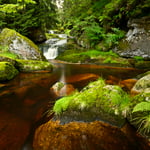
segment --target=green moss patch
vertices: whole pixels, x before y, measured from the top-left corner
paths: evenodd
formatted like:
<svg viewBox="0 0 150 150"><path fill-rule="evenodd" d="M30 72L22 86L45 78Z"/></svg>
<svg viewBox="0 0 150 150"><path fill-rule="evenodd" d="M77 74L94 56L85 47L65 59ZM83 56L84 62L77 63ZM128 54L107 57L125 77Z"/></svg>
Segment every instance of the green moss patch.
<svg viewBox="0 0 150 150"><path fill-rule="evenodd" d="M42 61L28 60L23 60L17 59L16 62L16 66L15 64L16 68L18 68L19 71L24 72L38 71L45 70L52 71L52 65L48 62Z"/></svg>
<svg viewBox="0 0 150 150"><path fill-rule="evenodd" d="M8 62L0 62L0 81L5 81L10 80L15 77L18 73L17 69L10 63Z"/></svg>
<svg viewBox="0 0 150 150"><path fill-rule="evenodd" d="M65 53L60 54L56 59L62 60L64 61L76 63L79 62L84 63L88 62L89 63L106 64L114 64L118 65L119 63L119 66L131 66L131 64L127 61L129 60L120 57L115 53L111 51L105 52L98 50L79 50L75 49L77 50L67 50L63 52Z"/></svg>
<svg viewBox="0 0 150 150"><path fill-rule="evenodd" d="M122 123L123 119L124 121L123 112L127 110L129 101L129 97L128 96L119 86L107 85L106 85L102 79L98 79L100 80L91 83L87 86L80 92L77 92L70 96L64 97L56 102L53 108L53 110L56 114L57 116L61 116L61 121L65 118L69 119L69 121L71 117L71 121L77 120L82 121L80 120L88 121L92 121L97 120L97 119L106 121L115 124L120 124L120 120ZM67 120L63 121L66 122L66 121Z"/></svg>

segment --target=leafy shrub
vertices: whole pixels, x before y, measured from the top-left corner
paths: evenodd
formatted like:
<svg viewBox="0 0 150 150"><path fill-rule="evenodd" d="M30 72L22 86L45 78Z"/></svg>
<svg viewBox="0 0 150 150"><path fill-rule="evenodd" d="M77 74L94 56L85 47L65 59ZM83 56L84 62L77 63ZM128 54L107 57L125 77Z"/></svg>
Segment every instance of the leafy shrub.
<svg viewBox="0 0 150 150"><path fill-rule="evenodd" d="M150 130L150 93L141 93L137 95L132 98L131 107L132 112L131 113L129 119L130 117L131 122L135 127L136 125L136 127L140 133L144 135L149 136Z"/></svg>

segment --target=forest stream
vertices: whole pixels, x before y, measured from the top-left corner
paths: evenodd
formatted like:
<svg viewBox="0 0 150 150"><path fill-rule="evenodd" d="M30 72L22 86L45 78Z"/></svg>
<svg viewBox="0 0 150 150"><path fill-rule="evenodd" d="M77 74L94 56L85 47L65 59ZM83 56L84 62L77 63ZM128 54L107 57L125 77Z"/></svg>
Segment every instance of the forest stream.
<svg viewBox="0 0 150 150"><path fill-rule="evenodd" d="M0 0L0 150L150 150L150 10L150 0L65 0Z"/></svg>
<svg viewBox="0 0 150 150"><path fill-rule="evenodd" d="M51 92L50 89L53 84L59 81L63 82L67 84L67 82L72 83L74 87L80 89L84 87L91 80L84 82L79 80L76 82L71 81L79 77L84 74L95 74L100 76L107 80L111 78L112 79L116 79L119 81L127 79L135 78L139 74L145 72L145 70L140 70L132 68L123 68L104 66L85 64L72 64L62 63L52 60L54 61L50 61L55 65L54 69L52 73L45 72L23 73L19 74L16 78L6 83L0 84L0 150L31 150L32 137L34 133L34 129L41 124L47 120L42 119L45 111L49 108L51 108L55 100L54 96ZM45 119L50 119L49 117Z"/></svg>

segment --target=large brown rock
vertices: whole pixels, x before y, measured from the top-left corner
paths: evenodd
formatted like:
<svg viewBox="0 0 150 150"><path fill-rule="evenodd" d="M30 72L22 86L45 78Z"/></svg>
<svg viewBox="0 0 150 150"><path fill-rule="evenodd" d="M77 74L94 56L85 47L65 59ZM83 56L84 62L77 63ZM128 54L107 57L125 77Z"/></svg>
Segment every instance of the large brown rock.
<svg viewBox="0 0 150 150"><path fill-rule="evenodd" d="M148 150L150 147L149 147L147 142L143 140L139 139L139 138L134 130L129 130L127 126L124 130L121 129L103 122L97 121L89 123L73 122L64 125L60 125L58 121L54 122L53 121L49 121L38 128L35 133L33 144L34 150L55 150L53 149L62 150L138 150L136 149L144 150ZM140 143L144 143L143 145Z"/></svg>

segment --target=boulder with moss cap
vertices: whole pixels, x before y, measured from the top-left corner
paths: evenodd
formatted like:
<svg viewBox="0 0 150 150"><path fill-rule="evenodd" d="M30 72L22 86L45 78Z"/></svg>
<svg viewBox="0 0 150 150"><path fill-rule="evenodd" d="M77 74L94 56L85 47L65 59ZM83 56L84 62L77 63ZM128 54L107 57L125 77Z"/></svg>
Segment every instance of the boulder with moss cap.
<svg viewBox="0 0 150 150"><path fill-rule="evenodd" d="M24 59L37 60L45 60L45 58L39 49L31 40L24 36L23 36L14 30L6 28L4 28L1 33L0 36L0 45L4 46L8 46L8 49L9 51L18 55L20 59Z"/></svg>
<svg viewBox="0 0 150 150"><path fill-rule="evenodd" d="M128 95L118 86L110 85L106 85L102 79L98 79L100 80L91 83L87 86L81 91L80 92L76 92L73 94L62 98L57 101L56 102L53 109L55 113L54 121L56 119L60 120L62 124L74 121L82 121L89 122L97 120L102 120L110 123L111 124L118 126L122 126L123 125L125 121L124 116L128 107L129 99Z"/></svg>
<svg viewBox="0 0 150 150"><path fill-rule="evenodd" d="M43 70L51 72L52 70L52 66L49 62L43 61L28 60L24 60L18 59L16 61L15 67L21 72L25 72L40 71L45 71Z"/></svg>

